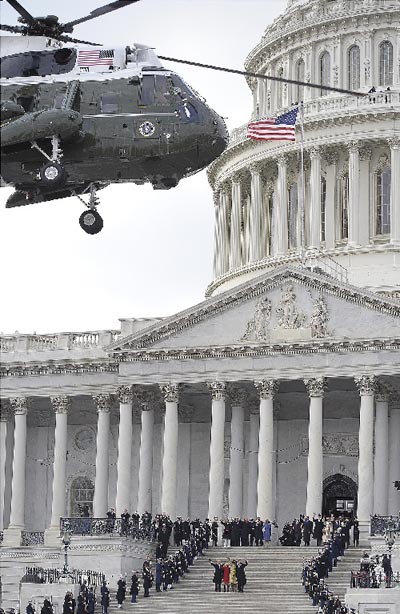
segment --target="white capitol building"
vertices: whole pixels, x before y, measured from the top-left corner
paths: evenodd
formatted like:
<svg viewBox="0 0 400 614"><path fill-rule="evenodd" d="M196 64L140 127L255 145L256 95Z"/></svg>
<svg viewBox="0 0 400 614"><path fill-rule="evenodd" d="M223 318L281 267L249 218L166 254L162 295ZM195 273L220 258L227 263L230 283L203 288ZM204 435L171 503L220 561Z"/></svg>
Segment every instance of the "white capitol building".
<svg viewBox="0 0 400 614"><path fill-rule="evenodd" d="M165 319L121 319L121 330L33 335L4 335L1 339L1 412L0 519L6 556L33 543L57 547L60 517L79 516L79 507L87 503L94 517L104 517L108 508L169 513L171 517L241 516L277 519L280 526L302 513L356 513L365 539L371 514L398 514L400 494L393 486L400 473L400 0L289 0L286 12L271 25L246 60L246 70L366 93L361 97L263 80L249 79L254 101L249 121L281 114L304 100L304 191L301 185L300 133L295 143L247 140L245 126L233 130L229 147L208 170L215 206L214 275L202 303Z"/></svg>

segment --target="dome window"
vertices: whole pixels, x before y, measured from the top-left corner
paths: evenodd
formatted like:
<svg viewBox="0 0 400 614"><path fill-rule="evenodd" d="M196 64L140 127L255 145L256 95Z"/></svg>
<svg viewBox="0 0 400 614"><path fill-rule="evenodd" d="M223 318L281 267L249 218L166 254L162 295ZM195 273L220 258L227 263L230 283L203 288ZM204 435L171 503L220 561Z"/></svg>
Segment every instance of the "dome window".
<svg viewBox="0 0 400 614"><path fill-rule="evenodd" d="M350 90L358 90L360 87L360 48L356 45L352 45L348 51L348 86Z"/></svg>
<svg viewBox="0 0 400 614"><path fill-rule="evenodd" d="M319 66L319 70L320 82L322 86L327 85L325 86L330 86L331 61L329 52L325 51L320 55ZM328 91L322 88L320 95L324 96L328 94Z"/></svg>
<svg viewBox="0 0 400 614"><path fill-rule="evenodd" d="M376 235L390 235L390 201L391 179L391 167L385 166L381 171L377 173L376 180L376 186L377 190L376 195Z"/></svg>
<svg viewBox="0 0 400 614"><path fill-rule="evenodd" d="M389 86L393 84L393 46L391 42L387 41L383 41L379 47L379 86Z"/></svg>

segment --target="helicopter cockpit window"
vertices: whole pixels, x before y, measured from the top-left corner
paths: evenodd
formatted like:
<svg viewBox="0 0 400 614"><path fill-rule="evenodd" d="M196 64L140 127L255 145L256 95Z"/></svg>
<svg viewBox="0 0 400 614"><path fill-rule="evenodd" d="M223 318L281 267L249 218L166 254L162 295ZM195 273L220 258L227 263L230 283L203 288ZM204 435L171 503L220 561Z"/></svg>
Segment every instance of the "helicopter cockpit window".
<svg viewBox="0 0 400 614"><path fill-rule="evenodd" d="M114 94L105 94L101 96L101 112L104 113L118 113L119 109L118 101L118 97Z"/></svg>
<svg viewBox="0 0 400 614"><path fill-rule="evenodd" d="M165 105L170 104L170 99L171 91L170 81L168 77L164 75L156 75L155 102L156 105Z"/></svg>
<svg viewBox="0 0 400 614"><path fill-rule="evenodd" d="M72 48L60 49L47 51L34 51L12 55L1 58L1 78L25 77L67 73L72 71L76 62L76 50Z"/></svg>
<svg viewBox="0 0 400 614"><path fill-rule="evenodd" d="M143 75L139 92L139 106L147 106L154 105L155 101L155 79L154 75Z"/></svg>

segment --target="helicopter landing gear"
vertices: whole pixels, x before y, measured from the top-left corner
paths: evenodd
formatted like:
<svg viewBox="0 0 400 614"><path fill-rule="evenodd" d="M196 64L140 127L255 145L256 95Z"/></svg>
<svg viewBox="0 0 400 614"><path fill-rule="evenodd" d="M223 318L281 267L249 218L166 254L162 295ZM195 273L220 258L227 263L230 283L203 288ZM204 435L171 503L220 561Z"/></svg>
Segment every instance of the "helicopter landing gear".
<svg viewBox="0 0 400 614"><path fill-rule="evenodd" d="M51 139L52 149L51 157L40 147L38 145L36 141L32 142L31 147L38 150L48 161L39 171L38 177L45 187L54 187L59 186L65 181L66 177L65 169L60 163L63 155L60 145L60 140L58 136L53 136Z"/></svg>
<svg viewBox="0 0 400 614"><path fill-rule="evenodd" d="M90 184L90 196L88 205L78 194L78 197L88 209L81 214L79 218L79 223L82 229L87 233L93 235L98 233L102 230L103 226L103 219L97 211L97 207L99 203L99 200L97 196L97 190L95 184Z"/></svg>

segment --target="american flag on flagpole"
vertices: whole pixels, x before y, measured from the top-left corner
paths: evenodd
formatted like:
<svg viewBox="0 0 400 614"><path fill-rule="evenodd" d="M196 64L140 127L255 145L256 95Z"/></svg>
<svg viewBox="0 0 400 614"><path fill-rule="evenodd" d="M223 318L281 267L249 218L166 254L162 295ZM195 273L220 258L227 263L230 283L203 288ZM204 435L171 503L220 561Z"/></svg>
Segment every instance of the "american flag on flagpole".
<svg viewBox="0 0 400 614"><path fill-rule="evenodd" d="M114 50L106 50L92 49L90 50L79 50L78 55L78 66L86 67L102 65L113 65L114 61Z"/></svg>
<svg viewBox="0 0 400 614"><path fill-rule="evenodd" d="M296 107L289 112L275 118L271 118L248 123L247 137L256 140L282 140L295 141L295 126L299 109Z"/></svg>

